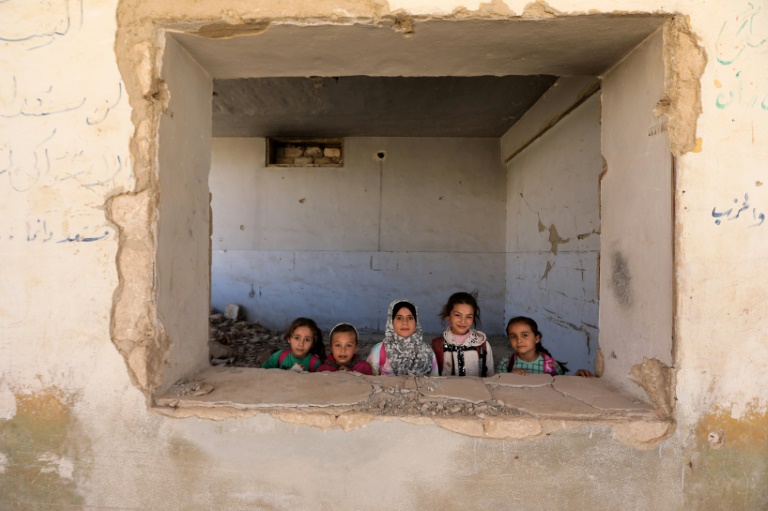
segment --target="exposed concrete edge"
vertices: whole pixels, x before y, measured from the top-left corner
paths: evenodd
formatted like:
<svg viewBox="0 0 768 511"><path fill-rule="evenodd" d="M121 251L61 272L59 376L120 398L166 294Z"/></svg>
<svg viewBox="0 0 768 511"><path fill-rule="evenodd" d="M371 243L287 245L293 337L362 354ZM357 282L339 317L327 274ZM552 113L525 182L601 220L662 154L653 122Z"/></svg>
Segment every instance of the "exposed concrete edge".
<svg viewBox="0 0 768 511"><path fill-rule="evenodd" d="M600 81L597 77L583 76L561 77L555 83L523 116L520 120L511 127L501 138L501 155L503 163L507 163L532 143L539 138L600 89Z"/></svg>
<svg viewBox="0 0 768 511"><path fill-rule="evenodd" d="M673 223L672 228L673 278L672 353L673 366L665 370L666 386L660 394L660 401L666 400L668 404L664 405L653 401L656 405L667 409L670 417L677 415L677 388L681 354L677 343L681 337L679 315L681 310L680 275L685 273L685 263L682 259L684 238L681 203L678 199L684 192L678 178L678 163L681 155L694 150L699 146L701 141L696 135L698 122L703 110L701 96L702 78L708 61L705 49L697 43L699 39L693 31L688 16L678 15L664 26L665 98L657 108L656 113L665 115L667 119L669 141L673 159L672 179L673 199ZM652 400L651 392L646 389Z"/></svg>
<svg viewBox="0 0 768 511"><path fill-rule="evenodd" d="M707 62L706 52L697 42L697 38L691 29L687 18L676 14L670 22L665 24L663 36L665 73L665 96L658 104L655 112L657 116L665 115L668 122L668 131L671 151L674 156L678 157L696 148L697 144L696 135L697 121L702 112L701 91L701 81Z"/></svg>
<svg viewBox="0 0 768 511"><path fill-rule="evenodd" d="M322 429L340 429L347 432L363 428L376 421L389 422L397 420L412 425L434 425L453 432L471 437L504 440L532 440L558 432L585 427L600 427L612 430L614 438L623 444L642 450L653 449L675 432L675 421L653 417L636 418L624 417L581 420L570 417L537 417L526 415L505 415L481 418L469 416L435 417L416 415L394 416L383 416L370 412L347 410L333 408L269 409L250 410L230 408L187 407L183 408L156 407L152 409L162 415L173 418L193 418L219 420L249 418L266 413L279 420L293 424L299 424Z"/></svg>

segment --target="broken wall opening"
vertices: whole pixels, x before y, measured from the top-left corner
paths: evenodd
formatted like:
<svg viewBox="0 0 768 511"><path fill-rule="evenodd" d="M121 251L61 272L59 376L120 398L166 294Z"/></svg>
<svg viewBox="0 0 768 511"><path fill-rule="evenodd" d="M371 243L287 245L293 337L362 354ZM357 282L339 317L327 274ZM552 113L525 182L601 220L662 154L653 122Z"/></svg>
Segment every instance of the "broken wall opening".
<svg viewBox="0 0 768 511"><path fill-rule="evenodd" d="M189 317L193 312L189 309L182 311L169 307L163 310L165 314L159 314L164 329L162 333L159 337L163 337L175 347L169 351L158 350L167 357L166 361L170 361L170 366L173 370L167 370L163 371L158 368L158 372L162 372L162 376L155 375L154 381L158 382L157 388L166 388L175 381L182 375L188 375L206 364L204 353L205 349L199 350L196 349L188 350L183 349L188 344L191 346L205 346L205 340L207 332L207 326L198 333L192 333L189 335L181 335L181 329L186 326L183 321L179 321L175 331L171 326L174 321L169 321L173 316L182 317ZM176 244L172 237L166 242L163 233L170 234L176 229L177 233L183 231L178 227L188 221L189 216L180 213L186 207L182 203L177 218L185 217L185 220L177 220L172 222L163 230L162 228L158 229L158 254L163 250L168 250L176 255L172 262L169 268L169 263L164 263L162 267L158 267L157 272L158 276L163 275L167 275L168 289L171 287L171 282L175 282L178 276L174 279L170 277L173 275L179 275L173 272L180 272L184 269L179 265L182 261L197 268L201 267L199 258L194 260L189 257L179 257L178 249L172 249L171 246ZM168 108L163 115L163 119L161 123L165 122L171 124L168 118L175 119L180 126L185 123L178 121L179 117L185 115L182 111L186 112L190 110L186 108L181 110L174 108L174 86L172 77L164 74L163 78L168 85L171 92L171 98ZM213 68L204 62L201 64L201 58L195 54L194 48L186 47L179 50L186 55L185 59L192 54L196 58L190 58L189 66L192 68L202 69L202 75L208 74L208 84L210 84L211 74L214 74ZM206 302L204 306L202 304L194 304L195 310L200 309L200 317L207 318L208 304L205 299L201 302ZM551 71L551 62L548 63L546 58L542 58L538 71ZM405 71L400 64L388 64L390 69L385 69L386 72L395 72L393 69L401 74ZM302 65L298 65L290 71L294 76L298 74L304 74L308 69L302 68ZM359 74L370 69L370 67L359 63L359 58L357 64L353 62L349 65L359 66L357 73ZM168 144L164 145L161 140L159 151L161 158L163 162L163 151L173 151ZM206 135L201 128L194 133L193 137L200 137L199 140L204 140ZM604 319L610 322L610 319L603 317L602 310L602 303L605 298L604 293L601 296L601 329L602 331ZM166 40L166 60L169 56L168 49L175 43L170 43L171 39ZM612 64L619 61L626 53L616 57L610 57L610 63ZM625 375L619 375L614 382L621 387L624 382L620 381ZM302 28L293 27L289 27L290 31L294 32L297 30L310 30L306 27ZM195 186L200 186L207 191L207 184L197 181ZM594 71L593 74L596 75L610 66L604 66L603 68ZM190 355L178 356L174 353L176 350ZM662 20L647 17L658 25ZM579 67L578 60L575 64L570 64L574 69ZM200 295L207 299L207 293L201 291ZM162 209L163 199L161 195L160 201L161 205L160 210L162 216ZM205 153L201 153L201 160L205 162ZM241 45L242 41L236 41L244 38L234 38L237 43ZM450 64L455 65L455 60L448 59ZM647 33L649 29L647 24L643 29ZM602 18L601 23L608 23L608 20ZM609 366L612 362L608 359L605 364ZM522 51L531 51L529 46ZM201 108L206 108L206 104L201 103ZM485 72L485 70L481 69L473 72ZM485 65L494 65L486 62L480 66ZM207 217L204 225L208 228ZM166 172L161 168L159 174ZM189 234L190 239L194 238L193 234ZM454 68L452 72L461 72ZM198 195L195 193L190 190L191 195ZM661 62L661 55L656 56ZM525 64L531 66L530 61ZM354 30L350 26L348 30ZM182 83L181 79L176 83ZM606 212L603 208L603 216ZM603 237L606 231L603 229ZM670 246L672 240L668 240ZM186 82L185 87L190 85ZM622 20L618 17L614 19ZM300 35L297 40L301 40ZM387 153L388 158L391 153ZM606 371L606 376L610 373ZM603 339L599 340L602 344ZM160 312L160 306L157 311ZM621 31L620 27L617 31ZM264 51L263 47L260 51ZM249 72L246 68L245 72ZM158 303L162 300L158 299ZM409 72L416 72L412 70ZM205 291L203 286L202 290Z"/></svg>

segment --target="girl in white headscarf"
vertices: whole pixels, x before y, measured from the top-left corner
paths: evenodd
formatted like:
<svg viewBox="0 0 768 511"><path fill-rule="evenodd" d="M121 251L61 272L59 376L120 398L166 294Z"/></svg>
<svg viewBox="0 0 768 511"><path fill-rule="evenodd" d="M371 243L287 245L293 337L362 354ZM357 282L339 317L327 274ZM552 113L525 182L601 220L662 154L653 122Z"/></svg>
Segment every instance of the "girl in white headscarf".
<svg viewBox="0 0 768 511"><path fill-rule="evenodd" d="M437 361L431 347L424 343L422 330L418 317L418 309L414 303L405 299L399 299L392 302L389 307L384 341L375 345L372 349L367 360L375 375L393 376L410 375L438 375Z"/></svg>

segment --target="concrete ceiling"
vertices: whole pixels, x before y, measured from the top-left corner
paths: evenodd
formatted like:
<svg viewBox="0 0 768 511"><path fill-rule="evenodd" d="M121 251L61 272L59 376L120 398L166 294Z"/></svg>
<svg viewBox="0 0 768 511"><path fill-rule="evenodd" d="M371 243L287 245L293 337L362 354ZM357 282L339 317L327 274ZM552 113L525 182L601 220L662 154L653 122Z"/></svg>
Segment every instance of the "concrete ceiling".
<svg viewBox="0 0 768 511"><path fill-rule="evenodd" d="M664 23L665 17L644 15L584 15L544 19L478 20L416 20L403 33L403 26L385 18L377 24L317 25L276 24L251 27L255 34L230 33L226 25L201 27L197 34L179 33L173 35L214 79L213 136L424 136L499 137L545 92L557 76L600 76Z"/></svg>
<svg viewBox="0 0 768 511"><path fill-rule="evenodd" d="M554 82L555 76L535 76L477 77L374 77L360 76L328 78L263 78L214 81L213 118L214 136L225 137L303 136L322 137L369 136L402 137L500 137L527 111Z"/></svg>

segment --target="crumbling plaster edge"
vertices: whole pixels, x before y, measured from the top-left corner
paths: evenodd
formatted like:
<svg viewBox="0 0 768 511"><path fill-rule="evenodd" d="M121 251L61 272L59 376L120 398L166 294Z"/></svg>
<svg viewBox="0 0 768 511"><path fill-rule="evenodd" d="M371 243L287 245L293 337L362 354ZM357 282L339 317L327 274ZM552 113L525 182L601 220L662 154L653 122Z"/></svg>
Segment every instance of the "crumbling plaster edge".
<svg viewBox="0 0 768 511"><path fill-rule="evenodd" d="M369 412L349 410L340 407L318 408L314 407L249 409L196 407L179 408L156 406L151 409L161 415L176 419L194 418L208 420L246 419L267 414L280 421L327 430L339 429L348 432L364 428L375 422L392 422L397 421L416 426L433 425L461 435L494 440L535 440L560 432L589 427L605 428L611 430L615 439L625 445L642 450L655 448L674 434L676 427L674 420L659 418L636 418L628 417L605 419L578 419L571 417L536 417L528 415L509 415L480 418L471 416L433 417L418 415L386 416Z"/></svg>

